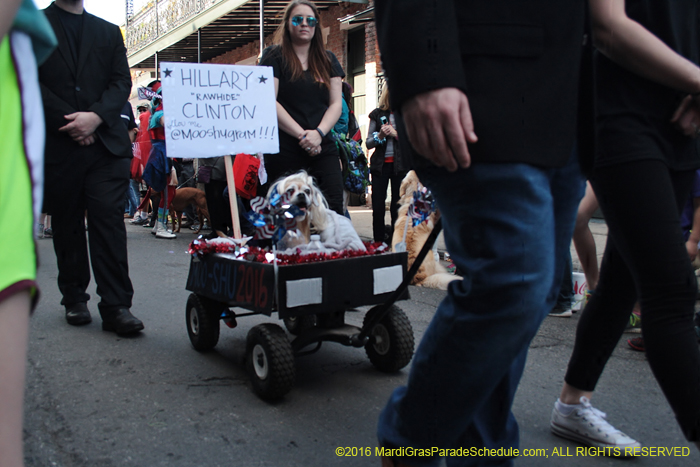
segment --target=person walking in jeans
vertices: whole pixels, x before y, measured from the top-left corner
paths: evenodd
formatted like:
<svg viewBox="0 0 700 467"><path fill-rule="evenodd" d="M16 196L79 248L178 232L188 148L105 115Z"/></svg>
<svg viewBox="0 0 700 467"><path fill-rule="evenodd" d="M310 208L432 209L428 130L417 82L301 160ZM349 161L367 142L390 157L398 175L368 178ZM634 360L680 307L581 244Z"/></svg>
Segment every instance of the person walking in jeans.
<svg viewBox="0 0 700 467"><path fill-rule="evenodd" d="M413 165L422 183L431 190L441 211L446 247L464 279L451 282L416 352L407 384L394 391L379 418L378 437L382 448L442 448L475 447L517 449L519 442L518 427L510 408L525 365L528 346L557 297L563 268L561 250L569 249L576 211L584 186L574 149L578 123L593 121L577 114L586 1L454 0L376 0L375 5L379 45L391 92L391 107L398 112L398 133L411 143L401 148L411 152ZM438 466L440 458L404 456L397 449L382 459L385 466ZM501 457L447 457L447 465L512 465L513 459L507 454Z"/></svg>

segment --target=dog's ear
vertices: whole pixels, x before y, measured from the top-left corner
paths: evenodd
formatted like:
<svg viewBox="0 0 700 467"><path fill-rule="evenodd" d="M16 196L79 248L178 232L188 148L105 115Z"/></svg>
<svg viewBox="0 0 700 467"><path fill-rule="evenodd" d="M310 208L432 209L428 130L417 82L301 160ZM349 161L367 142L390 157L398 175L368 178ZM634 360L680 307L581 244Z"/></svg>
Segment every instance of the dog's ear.
<svg viewBox="0 0 700 467"><path fill-rule="evenodd" d="M279 193L280 186L278 186L282 183L283 179L278 179L278 180L271 184L268 190L266 197L269 200L274 190L277 189Z"/></svg>
<svg viewBox="0 0 700 467"><path fill-rule="evenodd" d="M322 196L319 190L312 184L308 186L312 187L311 188L311 197L312 205L318 207L322 205Z"/></svg>
<svg viewBox="0 0 700 467"><path fill-rule="evenodd" d="M311 195L310 193L311 203L314 206L321 206L324 199L323 196L317 186L313 177L304 172L303 182L311 189Z"/></svg>
<svg viewBox="0 0 700 467"><path fill-rule="evenodd" d="M329 207L327 201L319 188L312 182L310 186L311 186L313 198L313 204L323 209L328 209Z"/></svg>
<svg viewBox="0 0 700 467"><path fill-rule="evenodd" d="M328 220L328 214L327 212L329 208L326 200L319 188L315 184L311 176L309 178L309 186L311 189L311 196L312 202L309 208L310 220L316 230L321 231L325 230Z"/></svg>
<svg viewBox="0 0 700 467"><path fill-rule="evenodd" d="M400 185L400 198L403 198L412 184L412 174L416 172L413 171L409 171L402 181Z"/></svg>

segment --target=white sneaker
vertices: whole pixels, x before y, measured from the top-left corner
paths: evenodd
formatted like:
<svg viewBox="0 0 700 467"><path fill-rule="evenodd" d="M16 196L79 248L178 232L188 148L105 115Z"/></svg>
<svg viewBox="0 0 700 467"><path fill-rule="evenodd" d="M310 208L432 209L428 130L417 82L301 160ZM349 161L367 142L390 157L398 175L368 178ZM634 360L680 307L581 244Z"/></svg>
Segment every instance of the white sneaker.
<svg viewBox="0 0 700 467"><path fill-rule="evenodd" d="M162 222L158 221L157 221L155 226L156 232L155 234L156 238L172 239L176 238L176 234L172 233L172 231L166 229Z"/></svg>
<svg viewBox="0 0 700 467"><path fill-rule="evenodd" d="M571 307L562 307L558 305L557 305L549 312L548 316L559 317L571 317L573 313Z"/></svg>
<svg viewBox="0 0 700 467"><path fill-rule="evenodd" d="M579 405L568 415L562 414L558 409L556 403L552 412L550 426L552 431L555 435L581 443L585 445L603 449L599 454L614 457L627 457L641 454L641 444L615 428L605 420L606 414L590 405L590 401L585 397L581 397Z"/></svg>

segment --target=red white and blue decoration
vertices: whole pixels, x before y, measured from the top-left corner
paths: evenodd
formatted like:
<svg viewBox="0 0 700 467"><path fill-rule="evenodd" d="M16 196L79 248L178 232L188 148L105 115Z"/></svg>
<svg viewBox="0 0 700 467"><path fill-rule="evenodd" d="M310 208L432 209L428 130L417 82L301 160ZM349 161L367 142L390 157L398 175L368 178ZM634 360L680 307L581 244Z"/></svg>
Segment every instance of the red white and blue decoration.
<svg viewBox="0 0 700 467"><path fill-rule="evenodd" d="M336 259L343 259L364 256L368 256L392 252L388 244L381 242L363 242L366 247L365 251L347 249L325 253L303 253L299 250L292 254L273 254L269 249L251 246L246 246L229 238L220 238L208 240L201 237L191 242L188 253L194 256L199 257L213 253L220 253L233 254L237 259L260 263L269 264L275 263L281 266L324 261Z"/></svg>
<svg viewBox="0 0 700 467"><path fill-rule="evenodd" d="M158 100L162 100L162 96L161 94L150 89L145 87L139 87L137 90L138 95L139 99L151 100L154 99Z"/></svg>
<svg viewBox="0 0 700 467"><path fill-rule="evenodd" d="M297 206L289 202L289 198L287 194L280 195L274 187L269 200L264 197L256 197L250 201L251 210L246 216L256 228L254 239L265 239L270 238L275 246L282 239L287 231L296 227L296 217L303 215L303 211Z"/></svg>
<svg viewBox="0 0 700 467"><path fill-rule="evenodd" d="M436 206L435 200L431 192L425 187L423 187L413 193L413 200L411 206L409 206L408 215L412 219L413 227L415 227L426 221L431 214L435 212Z"/></svg>

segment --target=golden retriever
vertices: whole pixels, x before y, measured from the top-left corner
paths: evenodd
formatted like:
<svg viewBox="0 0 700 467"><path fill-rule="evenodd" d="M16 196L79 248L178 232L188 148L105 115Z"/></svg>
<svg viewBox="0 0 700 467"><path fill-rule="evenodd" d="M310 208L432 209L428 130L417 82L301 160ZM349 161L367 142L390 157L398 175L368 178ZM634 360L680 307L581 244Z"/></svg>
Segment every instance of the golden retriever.
<svg viewBox="0 0 700 467"><path fill-rule="evenodd" d="M404 231L406 249L408 256L408 269L412 265L433 229L440 215L439 210L431 213L426 221L414 227L408 215L408 211L413 201L413 193L422 187L415 171L409 171L401 184L398 217L394 229L392 240L392 250L396 252L396 246L404 240ZM412 281L413 285L446 290L449 282L463 279L459 276L451 274L437 261L432 253L428 253Z"/></svg>

